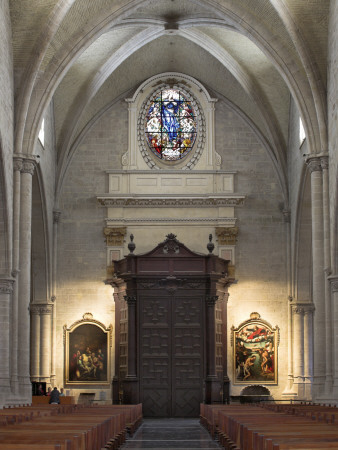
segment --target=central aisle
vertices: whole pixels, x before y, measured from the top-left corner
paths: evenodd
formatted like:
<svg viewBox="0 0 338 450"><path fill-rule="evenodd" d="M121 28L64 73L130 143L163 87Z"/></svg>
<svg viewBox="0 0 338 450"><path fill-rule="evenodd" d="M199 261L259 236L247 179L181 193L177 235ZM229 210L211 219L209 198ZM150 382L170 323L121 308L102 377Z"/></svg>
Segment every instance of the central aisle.
<svg viewBox="0 0 338 450"><path fill-rule="evenodd" d="M213 441L208 433L200 424L198 419L176 419L168 418L166 419L144 419L142 424L133 437L129 439L121 448L123 450L130 449L155 450L200 450L221 449L217 442Z"/></svg>

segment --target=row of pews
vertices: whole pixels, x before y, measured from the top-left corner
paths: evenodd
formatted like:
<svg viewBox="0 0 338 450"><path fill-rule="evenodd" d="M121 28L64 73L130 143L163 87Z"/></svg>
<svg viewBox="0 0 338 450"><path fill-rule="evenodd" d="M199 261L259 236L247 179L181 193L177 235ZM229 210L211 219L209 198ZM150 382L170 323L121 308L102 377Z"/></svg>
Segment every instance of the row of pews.
<svg viewBox="0 0 338 450"><path fill-rule="evenodd" d="M3 408L0 412L0 450L99 450L103 449L116 450L125 442L126 434L133 434L142 421L142 404L134 405L115 405L99 406L93 405L89 406L83 405L67 404L63 405L28 405L20 407Z"/></svg>
<svg viewBox="0 0 338 450"><path fill-rule="evenodd" d="M318 405L309 403L289 404L258 403L260 404L234 405L209 405L201 404L200 411L200 422L209 432L213 438L217 438L222 447L227 450L284 450L301 449L305 450L330 449L338 449L338 409L334 406Z"/></svg>

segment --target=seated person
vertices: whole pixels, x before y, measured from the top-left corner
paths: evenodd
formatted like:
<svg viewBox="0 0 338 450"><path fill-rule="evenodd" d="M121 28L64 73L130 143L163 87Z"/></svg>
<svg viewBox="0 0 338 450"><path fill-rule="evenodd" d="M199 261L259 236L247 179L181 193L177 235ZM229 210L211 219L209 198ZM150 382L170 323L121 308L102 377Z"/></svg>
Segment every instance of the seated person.
<svg viewBox="0 0 338 450"><path fill-rule="evenodd" d="M49 404L60 404L60 397L59 399L60 394L56 387L55 386L50 395Z"/></svg>

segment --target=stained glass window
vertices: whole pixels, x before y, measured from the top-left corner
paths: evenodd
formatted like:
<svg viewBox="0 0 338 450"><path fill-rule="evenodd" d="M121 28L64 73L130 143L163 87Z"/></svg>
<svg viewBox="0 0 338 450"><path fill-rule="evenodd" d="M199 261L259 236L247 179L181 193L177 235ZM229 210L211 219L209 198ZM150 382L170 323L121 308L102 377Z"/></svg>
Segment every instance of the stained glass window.
<svg viewBox="0 0 338 450"><path fill-rule="evenodd" d="M148 144L153 153L160 159L168 161L173 161L181 159L189 153L193 146L196 138L197 127L196 117L191 103L181 91L174 89L166 89L161 91L151 103L146 114L146 120L145 133Z"/></svg>

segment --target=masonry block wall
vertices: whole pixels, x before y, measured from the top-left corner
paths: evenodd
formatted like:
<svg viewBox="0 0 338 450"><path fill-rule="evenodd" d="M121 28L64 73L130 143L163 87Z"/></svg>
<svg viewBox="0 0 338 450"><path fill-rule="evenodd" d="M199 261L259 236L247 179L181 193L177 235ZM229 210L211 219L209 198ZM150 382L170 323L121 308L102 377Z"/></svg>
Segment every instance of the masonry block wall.
<svg viewBox="0 0 338 450"><path fill-rule="evenodd" d="M277 325L281 328L280 361L280 376L278 385L270 388L277 395L285 388L287 335L285 228L281 205L283 201L281 189L276 180L276 175L267 151L247 123L229 108L225 102L219 101L216 108L216 148L222 159L222 170L237 170L235 192L246 196L245 205L236 209L239 231L238 242L236 246L236 278L239 283L231 287L229 303L229 334L231 325L238 326L240 322L250 318L250 313L256 311L273 326ZM106 274L106 247L103 232L107 210L97 205L96 196L108 191L106 169L122 169L121 158L127 148L128 119L127 105L121 102L110 109L91 127L75 154L67 173L60 202L61 217L59 228L57 299L57 354L63 355L63 344L62 327L82 318L83 313L91 312L95 318L107 326L114 321L114 306L111 288L103 284ZM206 252L207 236L204 244L198 242L192 230L190 242L183 242L193 250ZM63 379L63 362L61 357L57 364L58 385ZM150 250L157 244L150 233L146 247ZM232 350L229 346L229 370L232 371ZM235 395L243 387L233 387Z"/></svg>

